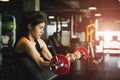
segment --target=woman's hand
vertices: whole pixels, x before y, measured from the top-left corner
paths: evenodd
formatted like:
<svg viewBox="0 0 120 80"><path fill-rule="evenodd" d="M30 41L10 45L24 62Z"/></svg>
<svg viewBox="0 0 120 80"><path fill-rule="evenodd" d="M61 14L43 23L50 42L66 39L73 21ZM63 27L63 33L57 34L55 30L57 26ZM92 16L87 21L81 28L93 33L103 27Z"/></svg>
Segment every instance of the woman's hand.
<svg viewBox="0 0 120 80"><path fill-rule="evenodd" d="M70 62L74 62L76 59L80 59L81 55L82 54L78 51L80 50L77 50L73 53L68 53L66 56Z"/></svg>
<svg viewBox="0 0 120 80"><path fill-rule="evenodd" d="M72 53L68 53L66 56L70 62L74 62L76 59L75 55Z"/></svg>
<svg viewBox="0 0 120 80"><path fill-rule="evenodd" d="M75 59L80 59L82 54L82 52L81 54L79 50L77 50L72 54L77 58Z"/></svg>

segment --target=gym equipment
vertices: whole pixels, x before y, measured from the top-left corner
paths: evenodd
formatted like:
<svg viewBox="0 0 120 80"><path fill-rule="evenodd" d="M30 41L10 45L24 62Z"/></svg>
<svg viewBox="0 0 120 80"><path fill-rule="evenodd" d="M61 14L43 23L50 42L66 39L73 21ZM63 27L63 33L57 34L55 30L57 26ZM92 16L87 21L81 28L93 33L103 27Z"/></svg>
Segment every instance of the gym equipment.
<svg viewBox="0 0 120 80"><path fill-rule="evenodd" d="M14 29L14 25L13 21L9 21L7 22L7 21L2 23L4 24L2 26L4 30L8 30L12 31Z"/></svg>
<svg viewBox="0 0 120 80"><path fill-rule="evenodd" d="M9 48L11 47L12 48L13 47L15 42L16 37L15 33L16 35L16 30L15 32L16 28L16 20L15 16L11 15L2 15L0 21L1 22L0 29L0 41L1 43L0 44L3 50L3 48L11 49Z"/></svg>
<svg viewBox="0 0 120 80"><path fill-rule="evenodd" d="M51 60L51 63L50 70L54 71L52 72L58 75L64 75L69 72L71 64L70 66L70 58L71 56L66 57L65 55L61 54L57 54L55 53L55 54ZM87 59L88 57L88 53L87 49L83 47L80 47L76 50L80 51L81 57L83 57L83 59ZM55 51L53 48L54 53ZM76 55L75 56L76 58ZM81 58L80 59L81 61Z"/></svg>
<svg viewBox="0 0 120 80"><path fill-rule="evenodd" d="M88 50L84 47L80 47L76 50L79 50L81 54L81 56L80 60L84 60L88 58L89 58Z"/></svg>
<svg viewBox="0 0 120 80"><path fill-rule="evenodd" d="M52 72L58 75L63 75L69 72L70 68L70 63L68 59L65 55L61 54L57 54L54 47L53 46L52 50L54 54L54 55L51 60L51 64L53 65L50 66L50 70L52 70Z"/></svg>
<svg viewBox="0 0 120 80"><path fill-rule="evenodd" d="M63 75L69 72L70 68L70 62L67 58L67 57L61 54L57 54L51 59L51 63L55 65L55 66L51 68L55 68L53 70L53 72L58 75Z"/></svg>

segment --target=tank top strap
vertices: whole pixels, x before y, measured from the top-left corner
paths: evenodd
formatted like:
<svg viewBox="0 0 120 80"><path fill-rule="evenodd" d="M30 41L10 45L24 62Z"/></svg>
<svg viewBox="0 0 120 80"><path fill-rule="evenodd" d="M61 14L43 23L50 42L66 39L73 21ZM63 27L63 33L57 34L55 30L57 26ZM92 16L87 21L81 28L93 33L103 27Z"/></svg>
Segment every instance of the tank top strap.
<svg viewBox="0 0 120 80"><path fill-rule="evenodd" d="M45 59L42 53L41 47L38 41L35 39L36 44L36 48L39 53L44 60L48 60L46 58Z"/></svg>

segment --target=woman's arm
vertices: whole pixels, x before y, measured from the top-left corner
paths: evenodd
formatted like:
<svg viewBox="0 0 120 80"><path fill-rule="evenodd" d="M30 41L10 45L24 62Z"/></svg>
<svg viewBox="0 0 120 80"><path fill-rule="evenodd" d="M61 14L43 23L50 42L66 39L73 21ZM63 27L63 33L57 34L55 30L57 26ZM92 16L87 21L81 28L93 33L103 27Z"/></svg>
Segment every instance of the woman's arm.
<svg viewBox="0 0 120 80"><path fill-rule="evenodd" d="M74 62L75 60L80 59L81 55L82 54L78 51L80 50L77 50L72 53L67 53L66 57L67 57L70 62Z"/></svg>
<svg viewBox="0 0 120 80"><path fill-rule="evenodd" d="M48 67L50 66L50 62L48 61L44 61L42 57L40 57L40 55L38 51L36 50L35 45L31 44L31 42L29 40L25 39L24 40L22 44L23 48L26 53L28 53L28 54L37 64L37 65L41 66Z"/></svg>
<svg viewBox="0 0 120 80"><path fill-rule="evenodd" d="M39 44L41 47L43 56L48 60L51 60L52 59L52 55L50 51L48 49L46 44L43 40L39 39L38 40Z"/></svg>

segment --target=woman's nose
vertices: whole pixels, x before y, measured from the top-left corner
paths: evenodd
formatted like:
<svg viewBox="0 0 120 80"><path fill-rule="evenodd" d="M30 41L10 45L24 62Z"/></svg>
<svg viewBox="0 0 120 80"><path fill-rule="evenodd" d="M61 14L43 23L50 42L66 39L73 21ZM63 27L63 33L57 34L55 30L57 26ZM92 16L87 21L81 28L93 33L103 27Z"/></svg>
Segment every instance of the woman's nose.
<svg viewBox="0 0 120 80"><path fill-rule="evenodd" d="M42 33L44 33L44 30L41 30Z"/></svg>

